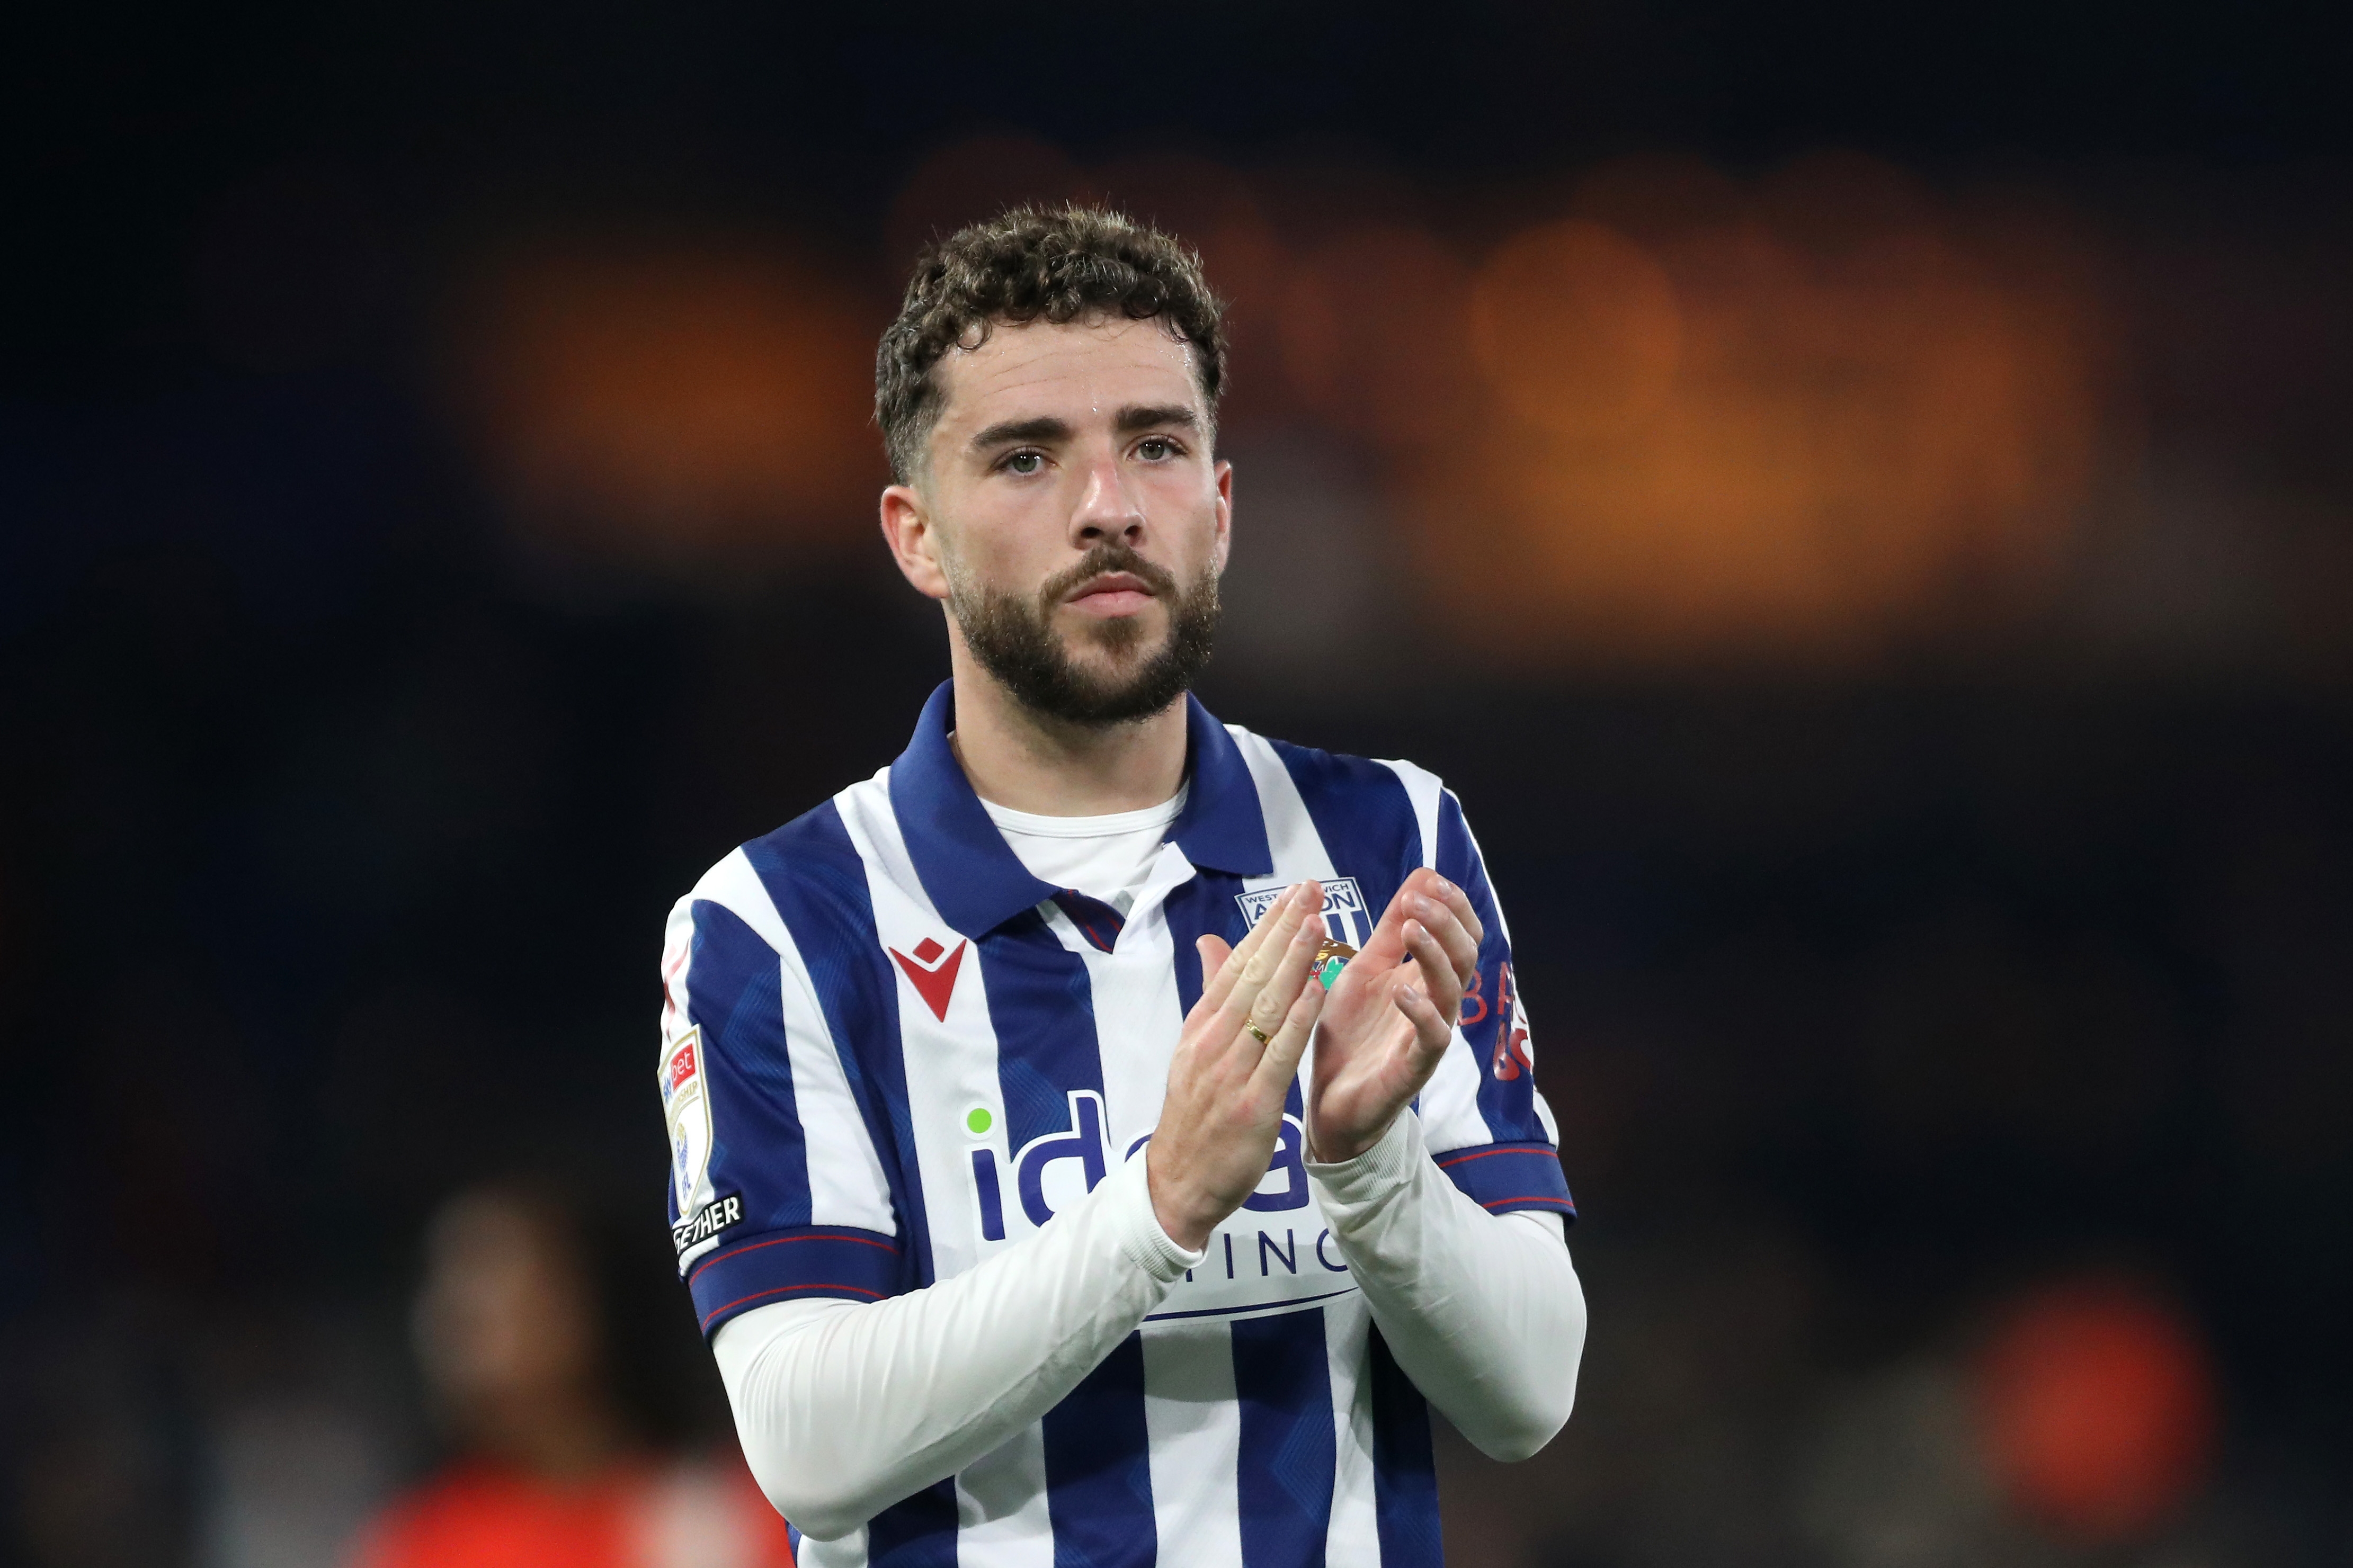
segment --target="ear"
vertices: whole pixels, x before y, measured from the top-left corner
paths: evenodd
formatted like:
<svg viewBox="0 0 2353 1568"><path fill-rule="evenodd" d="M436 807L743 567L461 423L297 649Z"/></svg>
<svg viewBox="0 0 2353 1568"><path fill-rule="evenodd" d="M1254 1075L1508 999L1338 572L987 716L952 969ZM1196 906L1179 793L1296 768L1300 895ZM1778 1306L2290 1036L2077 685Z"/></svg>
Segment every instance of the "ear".
<svg viewBox="0 0 2353 1568"><path fill-rule="evenodd" d="M1215 484L1217 494L1214 552L1214 563L1218 574L1222 576L1229 556L1232 505L1232 466L1229 460L1219 460L1215 469Z"/></svg>
<svg viewBox="0 0 2353 1568"><path fill-rule="evenodd" d="M940 542L923 495L915 487L894 484L881 493L880 526L898 568L917 591L936 601L949 597L948 578L937 553Z"/></svg>

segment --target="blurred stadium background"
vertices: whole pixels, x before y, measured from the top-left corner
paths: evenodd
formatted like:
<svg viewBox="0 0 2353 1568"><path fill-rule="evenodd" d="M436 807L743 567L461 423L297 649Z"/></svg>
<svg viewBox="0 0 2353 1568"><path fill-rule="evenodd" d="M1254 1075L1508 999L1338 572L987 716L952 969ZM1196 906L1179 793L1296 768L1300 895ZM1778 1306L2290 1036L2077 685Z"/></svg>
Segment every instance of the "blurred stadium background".
<svg viewBox="0 0 2353 1568"><path fill-rule="evenodd" d="M1572 1188L1594 1324L1578 1415L1544 1457L1507 1470L1450 1446L1443 1481L1457 1568L2337 1564L2353 1561L2353 143L2344 15L2323 7L1610 4L1233 6L1170 14L358 5L294 16L62 6L16 19L5 71L7 272L0 425L0 1030L19 1086L0 1122L0 1563L60 1567L332 1563L357 1523L448 1452L409 1331L429 1215L469 1183L521 1176L562 1190L602 1244L614 1384L646 1444L724 1444L716 1385L666 1268L652 1054L659 921L703 864L893 756L944 659L934 613L898 584L873 537L871 346L920 238L1018 197L1107 196L1194 239L1232 301L1239 544L1211 707L1276 734L1435 766L1469 802L1511 911Z"/></svg>

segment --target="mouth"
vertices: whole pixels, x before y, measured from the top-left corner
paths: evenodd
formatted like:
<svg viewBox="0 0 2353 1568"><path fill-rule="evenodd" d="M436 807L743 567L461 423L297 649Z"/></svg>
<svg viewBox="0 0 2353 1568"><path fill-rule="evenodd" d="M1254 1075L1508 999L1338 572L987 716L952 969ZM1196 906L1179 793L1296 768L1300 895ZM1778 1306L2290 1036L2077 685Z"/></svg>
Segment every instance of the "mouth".
<svg viewBox="0 0 2353 1568"><path fill-rule="evenodd" d="M1075 587L1064 597L1064 604L1088 616L1104 619L1123 617L1139 613L1155 595L1152 587L1142 578L1128 573L1108 573L1091 578Z"/></svg>

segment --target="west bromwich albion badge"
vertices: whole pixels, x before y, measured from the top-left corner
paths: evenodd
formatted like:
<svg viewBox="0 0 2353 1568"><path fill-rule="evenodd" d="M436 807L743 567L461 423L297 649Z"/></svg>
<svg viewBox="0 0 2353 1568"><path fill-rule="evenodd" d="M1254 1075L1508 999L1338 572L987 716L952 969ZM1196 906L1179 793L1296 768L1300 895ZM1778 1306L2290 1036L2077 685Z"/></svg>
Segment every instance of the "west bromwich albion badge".
<svg viewBox="0 0 2353 1568"><path fill-rule="evenodd" d="M1329 943L1348 946L1352 951L1370 939L1371 917L1356 879L1335 876L1324 881L1324 899L1321 915ZM1275 886L1235 895L1248 927L1255 927L1286 889L1286 886Z"/></svg>

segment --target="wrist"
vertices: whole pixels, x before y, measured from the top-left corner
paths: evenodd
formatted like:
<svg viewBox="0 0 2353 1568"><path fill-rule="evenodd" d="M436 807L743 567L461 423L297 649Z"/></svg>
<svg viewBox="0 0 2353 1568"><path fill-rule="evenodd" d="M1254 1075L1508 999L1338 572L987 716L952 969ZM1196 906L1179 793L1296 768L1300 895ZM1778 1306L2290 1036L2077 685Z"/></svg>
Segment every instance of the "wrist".
<svg viewBox="0 0 2353 1568"><path fill-rule="evenodd" d="M1401 1109L1375 1139L1345 1159L1327 1159L1311 1151L1305 1165L1311 1179L1334 1193L1348 1194L1353 1200L1384 1191L1408 1180L1427 1160L1417 1114Z"/></svg>
<svg viewBox="0 0 2353 1568"><path fill-rule="evenodd" d="M1145 1148L1146 1184L1154 1217L1166 1237L1177 1247L1192 1253L1201 1253L1222 1214L1214 1213L1198 1202L1186 1203L1181 1194L1182 1184L1169 1179L1162 1165L1156 1142Z"/></svg>
<svg viewBox="0 0 2353 1568"><path fill-rule="evenodd" d="M1188 1247L1175 1239L1160 1218L1151 1195L1149 1163L1132 1162L1116 1173L1109 1185L1121 1189L1115 1199L1124 1215L1122 1249L1148 1274L1166 1284L1200 1262L1205 1254L1199 1247Z"/></svg>
<svg viewBox="0 0 2353 1568"><path fill-rule="evenodd" d="M1356 1159L1383 1142L1403 1113L1401 1110L1375 1128L1352 1131L1340 1136L1311 1123L1307 1132L1305 1155L1310 1163L1324 1164L1342 1164Z"/></svg>
<svg viewBox="0 0 2353 1568"><path fill-rule="evenodd" d="M1190 1252L1202 1252L1214 1230L1214 1221L1187 1218L1170 1212L1155 1194L1154 1200L1154 1215L1163 1232L1175 1245Z"/></svg>

